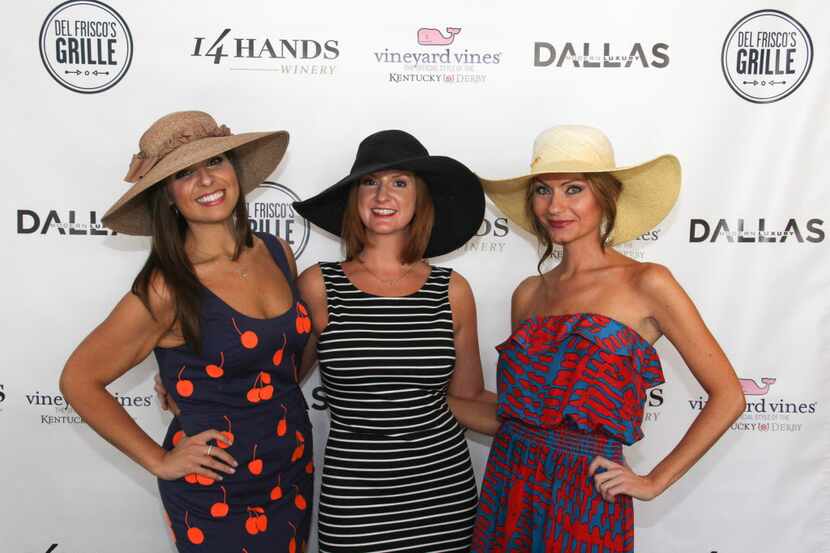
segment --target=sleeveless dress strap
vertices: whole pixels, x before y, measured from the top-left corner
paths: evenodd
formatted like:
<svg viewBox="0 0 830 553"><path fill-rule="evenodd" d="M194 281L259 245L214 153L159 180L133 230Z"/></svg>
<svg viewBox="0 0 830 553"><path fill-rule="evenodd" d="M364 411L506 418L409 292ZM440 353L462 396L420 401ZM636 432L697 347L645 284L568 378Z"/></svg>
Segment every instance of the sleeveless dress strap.
<svg viewBox="0 0 830 553"><path fill-rule="evenodd" d="M433 279L435 284L438 288L444 297L449 298L449 287L452 271L452 269L447 267L434 266L430 266L432 274L427 280L427 284L432 284Z"/></svg>
<svg viewBox="0 0 830 553"><path fill-rule="evenodd" d="M336 291L334 287L336 281L341 284L349 284L338 262L319 262L319 265L323 279L327 303L327 308L330 315L332 312L332 302L331 302L333 295Z"/></svg>
<svg viewBox="0 0 830 553"><path fill-rule="evenodd" d="M268 249L274 261L282 272L287 281L293 288L295 284L295 279L290 268L287 257L283 248L278 239L273 235L267 233L257 232L253 233L264 242Z"/></svg>

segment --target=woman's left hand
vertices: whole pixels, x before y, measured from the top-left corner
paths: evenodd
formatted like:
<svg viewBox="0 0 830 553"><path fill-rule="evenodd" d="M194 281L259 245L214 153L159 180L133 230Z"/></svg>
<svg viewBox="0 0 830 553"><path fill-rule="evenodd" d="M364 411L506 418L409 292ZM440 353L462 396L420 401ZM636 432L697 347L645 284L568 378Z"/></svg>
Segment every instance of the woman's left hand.
<svg viewBox="0 0 830 553"><path fill-rule="evenodd" d="M589 468L589 476L593 476L595 487L605 501L613 502L618 494L624 494L642 500L651 500L662 492L650 477L637 475L627 466L616 463L598 455L592 461ZM597 472L601 467L605 471Z"/></svg>

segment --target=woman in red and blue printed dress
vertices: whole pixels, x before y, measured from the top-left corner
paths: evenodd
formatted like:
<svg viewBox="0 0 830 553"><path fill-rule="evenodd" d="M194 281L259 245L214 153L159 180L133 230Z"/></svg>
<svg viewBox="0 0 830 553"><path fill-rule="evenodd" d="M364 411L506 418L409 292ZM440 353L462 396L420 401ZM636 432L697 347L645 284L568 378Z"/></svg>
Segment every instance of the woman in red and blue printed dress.
<svg viewBox="0 0 830 553"><path fill-rule="evenodd" d="M543 132L535 142L531 175L509 180L483 182L489 197L516 223L536 235L544 249L538 275L523 280L512 295L512 335L498 347L498 416L503 421L494 439L483 483L473 543L473 552L627 553L634 550L632 497L645 501L657 497L686 472L712 446L746 407L741 388L731 365L687 295L664 266L634 261L609 247L636 238L656 226L672 209L680 189L680 168L677 159L669 154L637 166L616 167L610 141L599 131L590 127L562 126ZM653 343L664 335L672 342L710 399L677 446L646 475L635 474L625 463L621 448L642 438L641 426L647 389L663 383L663 371ZM560 264L543 274L541 266L552 254L561 245Z"/></svg>

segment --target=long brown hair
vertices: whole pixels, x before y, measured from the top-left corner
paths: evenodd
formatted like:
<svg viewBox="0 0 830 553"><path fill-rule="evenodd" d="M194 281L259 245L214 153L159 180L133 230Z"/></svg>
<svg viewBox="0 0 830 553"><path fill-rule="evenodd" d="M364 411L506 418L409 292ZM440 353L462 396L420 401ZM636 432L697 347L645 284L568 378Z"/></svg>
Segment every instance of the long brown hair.
<svg viewBox="0 0 830 553"><path fill-rule="evenodd" d="M409 225L408 240L400 253L400 261L406 264L413 263L422 259L429 243L434 223L434 205L432 201L428 186L423 179L415 175L416 195L415 211L412 220ZM364 250L367 240L366 229L359 215L357 202L359 181L352 185L349 191L343 218L341 234L341 241L345 250L346 261L354 259Z"/></svg>
<svg viewBox="0 0 830 553"><path fill-rule="evenodd" d="M622 183L615 177L609 173L590 173L583 175L596 199L601 209L603 226L600 238L601 246L603 250L607 245L615 224L617 211L617 200L622 190ZM535 180L533 179L527 189L525 205L526 212L532 223L532 229L540 245L544 249L541 257L537 265L537 270L541 275L541 266L552 256L554 245L547 230L539 221L533 211L533 199L535 191Z"/></svg>
<svg viewBox="0 0 830 553"><path fill-rule="evenodd" d="M151 214L152 228L152 244L148 258L133 282L131 290L141 301L155 318L149 299L152 280L156 276L161 276L173 299L175 310L174 324L178 321L185 343L198 353L202 351L200 316L202 286L185 251L185 242L187 223L171 203L167 193L165 180L146 191L146 205ZM233 212L235 245L234 260L238 258L244 247L252 247L253 241L244 195L241 190ZM236 158L233 152L225 152L226 156L233 166L235 173L239 174Z"/></svg>

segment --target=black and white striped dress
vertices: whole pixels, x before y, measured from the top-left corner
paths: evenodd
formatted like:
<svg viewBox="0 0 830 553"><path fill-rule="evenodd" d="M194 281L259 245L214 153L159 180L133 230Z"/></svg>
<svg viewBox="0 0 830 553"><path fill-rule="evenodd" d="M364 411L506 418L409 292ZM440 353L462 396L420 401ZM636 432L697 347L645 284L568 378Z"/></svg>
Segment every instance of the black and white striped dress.
<svg viewBox="0 0 830 553"><path fill-rule="evenodd" d="M434 266L421 290L405 297L380 297L363 292L350 282L339 263L321 263L328 304L328 325L319 338L318 350L322 381L331 413L331 428L325 450L318 524L320 553L359 552L389 552L430 553L468 551L477 507L477 490L464 431L448 409L446 396L455 361L452 316L448 293L451 270Z"/></svg>

